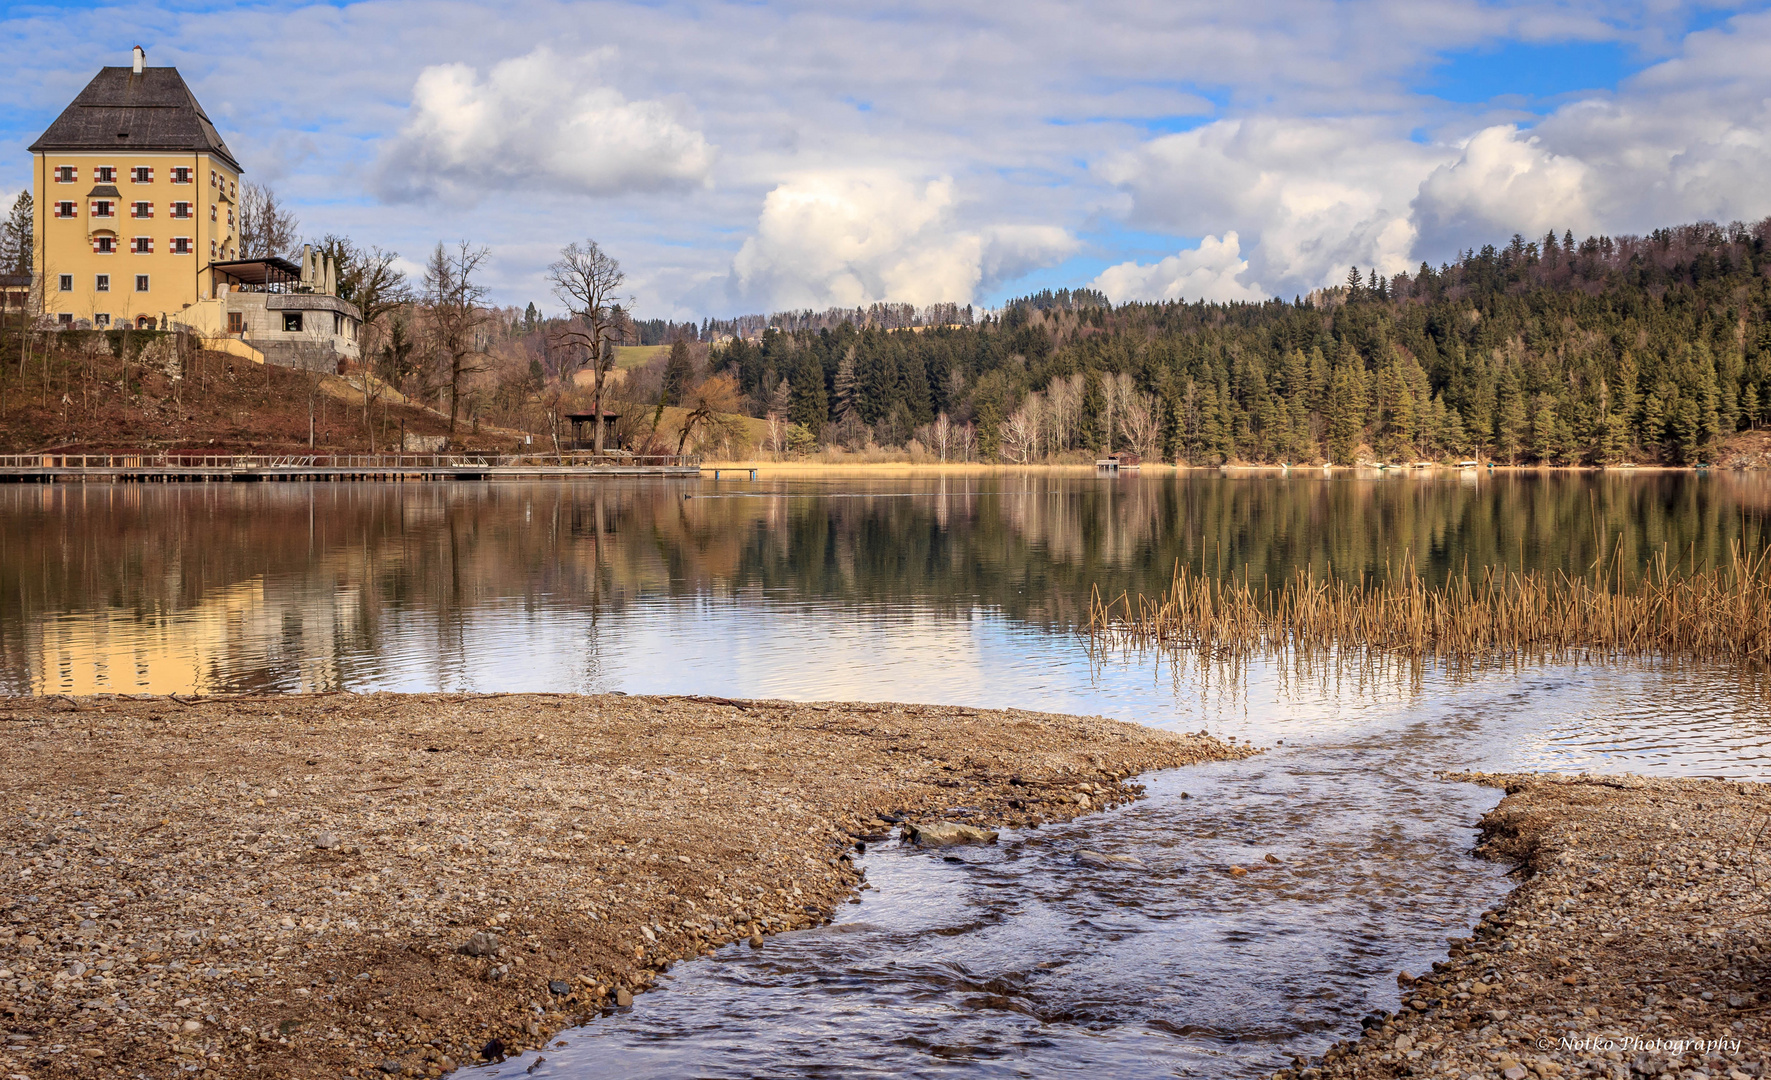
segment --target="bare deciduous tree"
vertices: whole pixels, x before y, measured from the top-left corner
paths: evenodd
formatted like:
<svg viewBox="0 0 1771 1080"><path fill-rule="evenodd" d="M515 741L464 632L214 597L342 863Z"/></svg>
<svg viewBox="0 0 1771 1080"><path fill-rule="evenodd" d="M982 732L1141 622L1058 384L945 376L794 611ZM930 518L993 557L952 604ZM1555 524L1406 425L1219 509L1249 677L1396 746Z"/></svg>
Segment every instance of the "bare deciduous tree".
<svg viewBox="0 0 1771 1080"><path fill-rule="evenodd" d="M779 460L786 449L790 422L784 413L772 411L767 414L767 449Z"/></svg>
<svg viewBox="0 0 1771 1080"><path fill-rule="evenodd" d="M698 427L717 427L726 415L735 413L739 406L740 396L737 383L726 375L715 375L704 380L689 393L684 403L687 410L679 435L678 455L683 454L689 438Z"/></svg>
<svg viewBox="0 0 1771 1080"><path fill-rule="evenodd" d="M363 317L358 339L360 358L359 374L364 428L370 442L371 453L375 451L375 433L372 421L372 406L385 384L372 376L372 359L382 349L388 316L412 300L411 291L405 273L396 267L397 254L377 247L359 248L348 238L329 234L319 244L321 252L332 259L337 269L337 289L340 298L356 306Z"/></svg>
<svg viewBox="0 0 1771 1080"><path fill-rule="evenodd" d="M977 450L977 431L975 425L970 421L956 426L954 438L957 452L963 455L963 460L969 463L973 460Z"/></svg>
<svg viewBox="0 0 1771 1080"><path fill-rule="evenodd" d="M931 440L938 450L941 462L945 463L953 443L954 435L954 427L947 413L941 412L930 427Z"/></svg>
<svg viewBox="0 0 1771 1080"><path fill-rule="evenodd" d="M285 208L272 188L251 183L240 185L238 258L287 257L294 253L298 242L299 222L292 212Z"/></svg>
<svg viewBox="0 0 1771 1080"><path fill-rule="evenodd" d="M632 323L625 310L633 301L619 294L625 278L616 259L603 252L593 239L582 242L573 242L563 249L559 259L549 266L548 275L556 296L566 305L574 319L559 333L559 341L585 357L593 376L592 409L595 416L594 452L602 454L604 437L602 417L606 377L614 364L614 345L624 340ZM570 374L562 363L562 380L569 380Z"/></svg>
<svg viewBox="0 0 1771 1080"><path fill-rule="evenodd" d="M1029 464L1040 455L1040 435L1042 426L1041 401L1037 395L1030 395L1021 407L1011 414L1003 424L1001 438L1003 455L1011 461L1020 464Z"/></svg>
<svg viewBox="0 0 1771 1080"><path fill-rule="evenodd" d="M449 400L449 434L454 436L462 385L468 377L484 368L485 353L479 331L487 316L483 305L488 290L475 279L489 252L463 241L452 251L439 242L427 264L423 286L429 350L433 368L446 377Z"/></svg>

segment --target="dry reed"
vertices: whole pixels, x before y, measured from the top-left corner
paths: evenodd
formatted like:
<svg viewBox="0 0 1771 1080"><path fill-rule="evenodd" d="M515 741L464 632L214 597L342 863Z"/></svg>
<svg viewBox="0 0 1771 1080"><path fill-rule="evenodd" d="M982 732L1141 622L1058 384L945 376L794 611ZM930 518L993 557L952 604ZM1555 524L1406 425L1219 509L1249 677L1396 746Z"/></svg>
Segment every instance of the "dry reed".
<svg viewBox="0 0 1771 1080"><path fill-rule="evenodd" d="M1734 546L1727 565L1687 571L1659 552L1643 573L1628 581L1619 559L1599 563L1586 575L1486 568L1473 581L1467 569L1438 587L1425 584L1410 563L1373 581L1326 580L1304 569L1275 589L1239 578L1218 579L1177 566L1171 585L1159 598L1092 595L1088 632L1095 645L1201 651L1218 657L1281 650L1373 650L1418 658L1463 662L1581 657L1675 656L1762 666L1771 660L1771 557Z"/></svg>

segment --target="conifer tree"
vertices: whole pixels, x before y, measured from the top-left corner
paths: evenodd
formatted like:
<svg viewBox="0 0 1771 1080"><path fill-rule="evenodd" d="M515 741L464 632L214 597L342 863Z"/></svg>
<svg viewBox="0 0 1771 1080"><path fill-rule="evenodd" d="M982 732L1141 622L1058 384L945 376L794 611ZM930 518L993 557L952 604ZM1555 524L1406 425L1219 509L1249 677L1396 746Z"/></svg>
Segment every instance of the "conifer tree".
<svg viewBox="0 0 1771 1080"><path fill-rule="evenodd" d="M13 274L27 274L32 272L34 227L33 219L34 209L33 197L28 189L18 195L5 222L0 224L0 273Z"/></svg>
<svg viewBox="0 0 1771 1080"><path fill-rule="evenodd" d="M671 346L662 376L661 401L664 406L677 406L684 402L694 376L694 367L687 344L680 338Z"/></svg>
<svg viewBox="0 0 1771 1080"><path fill-rule="evenodd" d="M834 396L832 416L836 422L844 422L857 411L858 380L856 370L857 348L852 345L847 348L839 362L832 386Z"/></svg>

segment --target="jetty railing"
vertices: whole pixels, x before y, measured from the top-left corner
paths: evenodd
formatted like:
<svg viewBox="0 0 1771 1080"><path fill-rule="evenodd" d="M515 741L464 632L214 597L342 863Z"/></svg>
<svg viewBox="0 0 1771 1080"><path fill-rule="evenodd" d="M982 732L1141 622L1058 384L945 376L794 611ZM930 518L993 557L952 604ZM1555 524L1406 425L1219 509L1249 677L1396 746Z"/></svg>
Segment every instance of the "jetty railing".
<svg viewBox="0 0 1771 1080"><path fill-rule="evenodd" d="M0 470L190 470L194 469L227 470L331 469L340 470L386 471L475 468L588 468L615 467L666 468L699 468L701 458L695 455L642 455L581 452L502 454L479 452L275 455L176 451L159 452L68 453L52 451L28 454L0 454Z"/></svg>

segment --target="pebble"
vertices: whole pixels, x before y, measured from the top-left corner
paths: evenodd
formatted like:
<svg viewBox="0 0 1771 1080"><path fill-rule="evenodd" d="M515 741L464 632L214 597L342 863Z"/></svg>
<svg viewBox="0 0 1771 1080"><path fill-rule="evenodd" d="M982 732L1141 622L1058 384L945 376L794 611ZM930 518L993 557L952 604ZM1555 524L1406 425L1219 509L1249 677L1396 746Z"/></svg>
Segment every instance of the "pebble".
<svg viewBox="0 0 1771 1080"><path fill-rule="evenodd" d="M1503 787L1508 794L1482 821L1481 855L1519 865L1518 884L1503 904L1482 915L1470 937L1449 936L1447 953L1420 976L1398 975L1405 1006L1395 1016L1377 1015L1361 1038L1274 1074L1274 1080L1346 1080L1427 1075L1485 1080L1676 1078L1771 1076L1771 1023L1757 1008L1756 981L1771 957L1771 936L1761 919L1741 919L1743 897L1765 895L1771 857L1754 839L1771 816L1771 785L1735 781L1539 775L1443 774L1444 779ZM1627 1048L1629 1040L1708 1040L1717 1050L1640 1052ZM1559 1044L1562 1037L1615 1041L1623 1049L1608 1053Z"/></svg>
<svg viewBox="0 0 1771 1080"><path fill-rule="evenodd" d="M906 823L904 828L907 839L920 847L941 847L965 844L977 844L994 843L1000 835L995 831L947 821Z"/></svg>
<svg viewBox="0 0 1771 1080"><path fill-rule="evenodd" d="M1147 865L1135 857L1124 855L1108 854L1090 850L1083 850L1075 853L1073 858L1076 863L1087 866L1105 868L1124 866L1140 869L1148 869Z"/></svg>
<svg viewBox="0 0 1771 1080"><path fill-rule="evenodd" d="M369 1074L397 1055L404 1071L442 1072L442 1050L473 1060L468 1038L501 1054L574 1022L574 994L551 994L556 973L588 971L580 1013L599 1003L625 1006L675 957L818 922L868 884L838 849L964 802L968 829L1075 817L1079 788L1095 807L1137 797L1125 776L1246 754L1221 743L1094 718L907 705L725 704L659 697L346 694L185 701L119 696L15 705L27 723L0 745L0 806L7 807L0 861L8 918L0 921L0 1002L18 1009L11 1026L42 1032L24 1052L0 1044L0 1077L38 1073L23 1056L59 1044L71 1065L90 1046L115 1076L163 1075L170 1035L203 1060L193 1078ZM926 777L902 772L909 745L924 750ZM123 880L154 883L123 902Z"/></svg>

